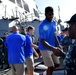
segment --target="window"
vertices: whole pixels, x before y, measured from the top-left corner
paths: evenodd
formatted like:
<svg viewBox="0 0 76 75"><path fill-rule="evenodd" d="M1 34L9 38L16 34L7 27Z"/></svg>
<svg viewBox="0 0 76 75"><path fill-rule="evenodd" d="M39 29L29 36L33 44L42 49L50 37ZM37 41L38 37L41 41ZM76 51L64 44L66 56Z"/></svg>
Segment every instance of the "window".
<svg viewBox="0 0 76 75"><path fill-rule="evenodd" d="M17 0L18 7L19 5L22 9L22 5L21 0Z"/></svg>
<svg viewBox="0 0 76 75"><path fill-rule="evenodd" d="M15 3L15 0L9 0L14 3Z"/></svg>
<svg viewBox="0 0 76 75"><path fill-rule="evenodd" d="M39 18L39 16L38 12L34 9L33 8L35 16Z"/></svg>
<svg viewBox="0 0 76 75"><path fill-rule="evenodd" d="M27 3L23 0L24 9L29 12L30 12L29 9L29 7Z"/></svg>

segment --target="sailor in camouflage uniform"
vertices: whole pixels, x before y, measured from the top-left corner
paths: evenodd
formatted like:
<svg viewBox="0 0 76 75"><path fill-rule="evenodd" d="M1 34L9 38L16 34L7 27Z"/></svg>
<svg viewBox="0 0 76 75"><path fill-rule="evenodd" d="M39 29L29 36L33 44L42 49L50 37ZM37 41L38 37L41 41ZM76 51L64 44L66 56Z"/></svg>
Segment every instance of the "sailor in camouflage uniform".
<svg viewBox="0 0 76 75"><path fill-rule="evenodd" d="M4 39L0 38L0 69L4 68L3 67L3 54L2 56L3 50L3 40Z"/></svg>
<svg viewBox="0 0 76 75"><path fill-rule="evenodd" d="M73 39L69 38L68 28L65 28L64 31L65 34L63 39L61 40L61 44L63 47L63 49L66 53L68 49L68 46L72 44L72 40Z"/></svg>
<svg viewBox="0 0 76 75"><path fill-rule="evenodd" d="M4 58L3 56L4 60L3 58L4 62L4 64L7 66L3 69L8 69L9 68L8 57L8 48L6 46L6 37L8 36L8 32L6 32L4 33L3 44L3 48Z"/></svg>
<svg viewBox="0 0 76 75"><path fill-rule="evenodd" d="M67 52L65 60L66 66L65 65L66 69L65 68L66 72L66 75L76 75L76 14L74 14L69 21L66 22L69 24L69 36L72 40L72 44L68 47L68 52Z"/></svg>
<svg viewBox="0 0 76 75"><path fill-rule="evenodd" d="M68 51L68 47L72 42L71 43L72 40L68 37L70 36L65 36L62 40L61 44L63 47L63 49L66 53Z"/></svg>

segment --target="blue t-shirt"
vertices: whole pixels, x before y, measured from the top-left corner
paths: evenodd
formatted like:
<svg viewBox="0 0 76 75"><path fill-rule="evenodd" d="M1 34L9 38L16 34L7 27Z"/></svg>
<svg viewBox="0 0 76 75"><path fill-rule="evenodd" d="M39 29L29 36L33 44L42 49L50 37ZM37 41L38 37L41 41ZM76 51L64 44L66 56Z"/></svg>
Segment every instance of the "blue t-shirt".
<svg viewBox="0 0 76 75"><path fill-rule="evenodd" d="M45 19L46 20L43 20L41 24L39 26L39 39L45 39L47 43L48 43L53 46L55 46L55 37L56 27L56 23L53 19L51 22L49 22ZM42 45L42 44L39 40L39 49L42 50L50 50L48 49Z"/></svg>
<svg viewBox="0 0 76 75"><path fill-rule="evenodd" d="M8 49L8 58L9 64L15 64L20 63L24 63L25 61L24 47L26 44L26 37L23 35L16 32L13 33L6 37L6 42Z"/></svg>
<svg viewBox="0 0 76 75"><path fill-rule="evenodd" d="M26 58L30 57L33 53L33 47L29 46L34 43L32 43L32 39L30 35L30 34L27 33L26 36L26 40L25 53L25 58Z"/></svg>

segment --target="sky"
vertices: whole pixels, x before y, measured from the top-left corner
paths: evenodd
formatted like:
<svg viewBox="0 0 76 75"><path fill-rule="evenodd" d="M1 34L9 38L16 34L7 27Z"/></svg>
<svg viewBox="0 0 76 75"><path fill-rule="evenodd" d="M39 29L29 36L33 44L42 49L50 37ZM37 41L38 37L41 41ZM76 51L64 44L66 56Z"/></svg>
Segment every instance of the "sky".
<svg viewBox="0 0 76 75"><path fill-rule="evenodd" d="M60 8L60 17L62 21L65 21L70 19L72 15L76 13L76 0L35 0L35 1L38 6L39 11L43 13L44 13L45 7L50 6L52 6L54 9L54 15L57 19L58 17L58 5Z"/></svg>

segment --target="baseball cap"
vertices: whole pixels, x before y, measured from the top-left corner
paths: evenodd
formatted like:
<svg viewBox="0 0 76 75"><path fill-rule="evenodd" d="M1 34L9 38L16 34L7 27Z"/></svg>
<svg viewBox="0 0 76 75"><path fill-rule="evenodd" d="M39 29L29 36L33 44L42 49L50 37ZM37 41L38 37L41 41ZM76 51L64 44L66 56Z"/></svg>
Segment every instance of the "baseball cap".
<svg viewBox="0 0 76 75"><path fill-rule="evenodd" d="M66 21L66 23L75 23L76 21L76 14L74 14L70 19L69 21Z"/></svg>

